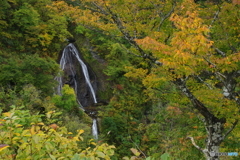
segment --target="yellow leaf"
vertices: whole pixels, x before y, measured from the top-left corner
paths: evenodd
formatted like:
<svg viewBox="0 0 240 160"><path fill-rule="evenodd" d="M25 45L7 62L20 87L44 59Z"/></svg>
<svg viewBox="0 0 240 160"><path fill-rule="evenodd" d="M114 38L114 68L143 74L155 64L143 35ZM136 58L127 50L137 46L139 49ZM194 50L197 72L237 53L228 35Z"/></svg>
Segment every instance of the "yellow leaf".
<svg viewBox="0 0 240 160"><path fill-rule="evenodd" d="M36 133L35 130L35 126L32 126L30 130L30 131L32 135Z"/></svg>
<svg viewBox="0 0 240 160"><path fill-rule="evenodd" d="M96 143L94 142L92 142L89 144L96 145Z"/></svg>
<svg viewBox="0 0 240 160"><path fill-rule="evenodd" d="M1 151L7 148L8 147L10 146L6 144L0 144L0 151Z"/></svg>
<svg viewBox="0 0 240 160"><path fill-rule="evenodd" d="M26 134L26 135L23 136L25 137L31 137L31 135L30 134Z"/></svg>
<svg viewBox="0 0 240 160"><path fill-rule="evenodd" d="M39 123L37 124L39 125L43 125L45 124L41 122Z"/></svg>
<svg viewBox="0 0 240 160"><path fill-rule="evenodd" d="M73 137L73 140L78 141L80 141L78 137Z"/></svg>
<svg viewBox="0 0 240 160"><path fill-rule="evenodd" d="M20 136L20 133L13 133L17 136Z"/></svg>
<svg viewBox="0 0 240 160"><path fill-rule="evenodd" d="M3 116L10 117L11 113L10 112L6 112L2 114L5 115Z"/></svg>
<svg viewBox="0 0 240 160"><path fill-rule="evenodd" d="M55 111L50 111L46 113L47 118L51 118L51 116L54 112Z"/></svg>
<svg viewBox="0 0 240 160"><path fill-rule="evenodd" d="M138 150L134 148L129 149L131 150L134 155L139 156L140 155L140 151L139 153Z"/></svg>
<svg viewBox="0 0 240 160"><path fill-rule="evenodd" d="M21 127L22 125L21 124L17 124L16 127Z"/></svg>
<svg viewBox="0 0 240 160"><path fill-rule="evenodd" d="M80 131L79 129L79 134L85 133L83 132L85 131L81 129Z"/></svg>

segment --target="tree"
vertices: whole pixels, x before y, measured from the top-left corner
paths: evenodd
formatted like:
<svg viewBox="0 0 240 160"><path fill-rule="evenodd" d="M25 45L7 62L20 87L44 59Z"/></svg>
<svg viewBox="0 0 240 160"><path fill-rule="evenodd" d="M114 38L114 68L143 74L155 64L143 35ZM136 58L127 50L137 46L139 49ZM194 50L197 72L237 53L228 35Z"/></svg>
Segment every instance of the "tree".
<svg viewBox="0 0 240 160"><path fill-rule="evenodd" d="M129 1L111 1L105 0L93 1L89 0L81 4L82 10L82 14L75 19L76 22L89 28L96 28L113 37L121 36L132 46L127 48L126 52L139 57L151 64L149 70L146 75L141 79L147 90L156 92L160 86L161 82L168 82L176 86L181 94L185 95L190 103L193 110L196 111L206 129L206 133L207 137L205 146L201 147L196 144L193 137L188 137L194 146L205 155L206 159L218 159L218 156L211 157L210 152L219 152L220 145L234 129L237 126L239 117L239 82L238 78L240 74L239 67L239 30L239 6L225 2L218 5L207 3L204 4L217 9L214 15L208 14L208 7L200 6L191 0L177 1L153 1L149 2L145 1L137 1L133 0ZM235 25L227 25L232 22ZM140 67L135 65L137 69Z"/></svg>
<svg viewBox="0 0 240 160"><path fill-rule="evenodd" d="M2 36L0 37L1 43L1 47L12 52L25 53L32 54L36 53L42 56L49 56L57 59L57 54L61 48L61 46L64 42L66 38L72 36L68 30L68 20L66 16L62 16L57 14L51 8L52 1L48 0L44 0L38 1L33 0L29 1L25 0L17 1L19 0L10 0L12 1L3 0L1 3L1 19L0 23L1 27L0 31Z"/></svg>
<svg viewBox="0 0 240 160"><path fill-rule="evenodd" d="M53 81L53 80L59 70L58 66L55 61L49 58L42 58L37 55L28 55L24 54L20 55L16 55L11 53L1 52L0 55L0 60L2 64L0 67L1 74L2 74L0 79L1 87L7 88L10 89L14 89L15 87L16 92L20 92L22 89L24 85L31 84L35 86L38 90L42 92L41 94L45 96L49 96L52 95L54 90L49 88L55 87L56 83L57 82Z"/></svg>

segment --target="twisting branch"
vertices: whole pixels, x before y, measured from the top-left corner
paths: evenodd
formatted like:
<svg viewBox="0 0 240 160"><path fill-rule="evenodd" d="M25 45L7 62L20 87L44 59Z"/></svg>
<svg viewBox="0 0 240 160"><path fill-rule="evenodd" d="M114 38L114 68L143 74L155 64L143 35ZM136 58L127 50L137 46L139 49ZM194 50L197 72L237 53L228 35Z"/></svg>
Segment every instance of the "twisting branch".
<svg viewBox="0 0 240 160"><path fill-rule="evenodd" d="M200 151L203 152L203 149L196 144L193 137L188 137L185 139L190 139L192 143L194 146L195 147Z"/></svg>
<svg viewBox="0 0 240 160"><path fill-rule="evenodd" d="M199 75L194 76L196 77L204 84L210 89L212 90L213 89L211 85L207 83L200 77L199 76Z"/></svg>
<svg viewBox="0 0 240 160"><path fill-rule="evenodd" d="M154 63L160 65L162 65L162 63L158 61L157 62L157 58L153 57L148 54L146 54L144 50L134 41L134 39L126 29L121 20L115 13L113 13L111 9L106 5L105 7L106 7L108 11L111 16L112 19L117 26L120 31L124 36L125 39L134 47L138 50L141 55L142 58L148 59Z"/></svg>
<svg viewBox="0 0 240 160"><path fill-rule="evenodd" d="M231 131L235 128L239 121L237 120L236 119L234 123L233 123L231 128L227 131L223 137L224 140L229 134L230 132L231 134Z"/></svg>
<svg viewBox="0 0 240 160"><path fill-rule="evenodd" d="M160 31L160 29L163 23L167 18L171 16L171 15L174 11L175 7L175 5L174 3L171 9L165 16L161 18L161 21L158 27L158 31Z"/></svg>
<svg viewBox="0 0 240 160"><path fill-rule="evenodd" d="M176 6L176 1L173 1L171 10L167 13L166 13L164 16L163 11L165 7L165 5L161 8L163 9L159 9L159 5L154 4L154 2L149 2L158 10L158 14L161 19L160 23L159 23L157 31L160 31L160 29L163 23L167 18L171 16L172 12L173 13ZM152 29L155 28L156 24L155 26L156 23L155 22L152 28Z"/></svg>
<svg viewBox="0 0 240 160"><path fill-rule="evenodd" d="M212 20L210 25L209 28L210 29L211 28L213 24L216 20L217 19L219 14L221 10L221 8L222 7L218 6L218 10L215 14L213 20Z"/></svg>

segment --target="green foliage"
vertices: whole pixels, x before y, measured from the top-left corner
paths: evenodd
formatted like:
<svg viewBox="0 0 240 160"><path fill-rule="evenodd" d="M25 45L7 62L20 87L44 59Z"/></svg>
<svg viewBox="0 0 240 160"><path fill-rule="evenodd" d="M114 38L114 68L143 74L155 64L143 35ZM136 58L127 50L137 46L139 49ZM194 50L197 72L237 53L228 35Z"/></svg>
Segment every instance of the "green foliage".
<svg viewBox="0 0 240 160"><path fill-rule="evenodd" d="M69 87L68 85L64 85L62 89L62 95L55 95L52 100L53 100L53 104L54 102L56 106L60 108L64 109L68 111L70 111L79 107L79 105L77 104L75 92L74 92L73 88Z"/></svg>
<svg viewBox="0 0 240 160"><path fill-rule="evenodd" d="M5 111L9 110L9 106L14 105L23 106L27 106L23 109L27 109L31 111L31 113L43 113L57 109L51 101L49 96L47 97L42 96L40 91L36 89L37 88L30 84L26 85L25 84L20 92L16 92L16 90L12 89L7 89L3 87L1 87L0 92L0 104L1 108Z"/></svg>
<svg viewBox="0 0 240 160"><path fill-rule="evenodd" d="M29 4L28 3L24 3L17 11L13 13L13 18L12 23L18 27L19 27L20 31L20 32L25 33L23 32L28 32L32 30L34 26L38 25L38 24L40 20L39 18L40 16L36 10Z"/></svg>
<svg viewBox="0 0 240 160"><path fill-rule="evenodd" d="M56 58L58 52L61 48L61 45L66 38L71 35L68 31L68 24L66 16L61 16L57 13L53 11L48 7L52 2L49 0L44 0L38 1L34 0L30 1L16 1L14 0L10 2L4 1L2 2L1 19L0 23L1 27L0 32L2 33L1 42L1 46L8 50L15 52L16 51L19 53L38 53L39 55L50 56Z"/></svg>
<svg viewBox="0 0 240 160"><path fill-rule="evenodd" d="M59 69L58 70L58 66L52 59L48 58L42 58L37 55L16 55L6 54L6 52L1 52L0 57L0 61L2 65L0 67L1 75L0 80L1 86L7 87L5 86L7 86L16 88L16 92L20 91L24 85L30 84L34 85L37 89L41 91L41 94L45 95L45 96L53 94L53 90L51 88L55 86L56 82L53 79Z"/></svg>
<svg viewBox="0 0 240 160"><path fill-rule="evenodd" d="M163 153L165 154L161 155L161 160L170 160L170 155L167 153Z"/></svg>
<svg viewBox="0 0 240 160"><path fill-rule="evenodd" d="M109 61L108 60L109 64L107 68L104 72L111 78L110 80L122 78L125 73L124 68L125 66L129 65L129 61L128 60L126 51L119 45L121 44L115 43L117 44L112 44L111 49L111 51L106 57Z"/></svg>
<svg viewBox="0 0 240 160"><path fill-rule="evenodd" d="M90 141L91 147L84 149L80 149L78 145L83 139L81 135L84 131L80 129L75 136L72 136L72 133L67 131L67 129L56 125L47 126L43 123L42 123L39 115L35 115L33 116L29 114L29 111L25 110L19 110L14 107L14 109L8 112L1 114L1 127L0 139L1 143L8 147L3 147L0 155L1 159L17 159L21 160L32 159L80 159L84 158L87 159L102 159L110 160L110 158L114 153L114 146L110 146L104 143L100 145L95 144L95 143Z"/></svg>
<svg viewBox="0 0 240 160"><path fill-rule="evenodd" d="M118 119L115 115L115 117L106 117L102 119L102 123L101 126L103 130L105 135L106 135L109 142L114 144L118 144L119 145L121 143L122 139L122 135L124 132L125 129L126 131L127 126L123 125L127 123L122 119Z"/></svg>
<svg viewBox="0 0 240 160"><path fill-rule="evenodd" d="M60 118L62 119L62 123L61 125L66 127L68 130L74 134L76 134L76 131L80 128L84 130L83 136L87 139L91 138L91 128L92 120L86 113L82 112L76 112L70 113L72 112L66 112L68 113L63 113L63 114ZM59 124L58 122L55 123Z"/></svg>
<svg viewBox="0 0 240 160"><path fill-rule="evenodd" d="M191 135L198 140L198 145L204 145L204 138L205 140L204 131L204 127L194 113L185 106L181 106L176 103L171 103L173 104L165 106L160 103L158 105L154 106L147 116L149 123L142 123L138 125L138 132L142 135L141 140L141 148L143 152L152 157L157 159L159 157L165 152L169 153L175 159L189 159L191 158L196 159L200 159L201 155L191 144L186 138L187 135Z"/></svg>
<svg viewBox="0 0 240 160"><path fill-rule="evenodd" d="M98 31L97 36L87 36L95 46L94 50L104 56L108 67L103 71L115 85L112 85L113 94L108 106L103 106L104 112L98 112L102 119L102 133L104 138L112 143L119 143L116 153L129 153L126 148L136 145L148 155L159 158L165 152L179 159L199 158L200 154L185 137L191 135L197 140L197 144L202 147L207 134L204 126L199 119L203 118L196 110L191 108L191 99L184 97L177 87L183 87L172 83L179 79L183 80L190 91L207 109L211 113L217 117L223 117L227 118L226 126L235 119L239 119L236 101L223 98L222 87L214 87L219 83L228 79L229 75L239 70L239 20L239 5L234 5L226 2L216 5L211 2L201 2L201 7L191 0L177 1L151 1L151 3L143 1L122 1L108 0L95 2L88 0L79 4L82 12L81 17L76 22ZM212 49L217 48L226 53L225 57ZM109 42L104 36L104 32L109 37L113 42ZM156 61L164 63L161 67L155 65ZM233 119L230 112L235 112ZM123 126L127 131L120 131ZM79 32L83 33L82 26ZM89 33L85 30L85 36ZM116 132L111 134L110 130ZM144 58L138 58L132 55Z"/></svg>
<svg viewBox="0 0 240 160"><path fill-rule="evenodd" d="M196 110L191 108L190 100L183 96L173 82L179 78L185 79L186 85L194 96L204 104L209 111L218 117L227 118L224 128L230 129L235 119L239 119L239 105L235 102L236 96L231 99L224 98L222 94L224 84L234 72L239 70L239 10L239 5L225 2L217 4L207 1L201 1L201 6L190 0L178 1L169 0L165 1L152 0L151 3L142 0L138 1L114 0L95 1L89 0L82 1L20 0L0 1L0 64L0 82L1 86L0 99L1 107L4 111L8 111L9 105L26 106L19 108L23 111L14 110L2 116L4 125L1 125L1 140L4 144L0 154L1 158L8 159L14 158L25 159L33 157L39 159L59 159L63 158L76 159L90 159L94 157L109 159L119 159L126 155L135 154L131 159L169 159L187 159L200 159L201 155L185 137L192 136L201 148L205 145L206 132L205 127L200 121L202 117ZM105 83L101 92L107 95L98 97L109 98L109 105L100 107L99 114L101 118L101 139L117 146L116 153L113 158L113 148L106 145L98 145L91 141L78 141L84 134L78 137L70 135L63 127L55 130L42 123L40 119L49 124L55 123L65 126L68 130L77 135L81 132L74 131L80 128L86 130L85 136L89 136L91 119L78 109L74 92L69 86L64 86L62 96L57 95L51 98L55 84L53 80L58 70L55 60L65 38L72 35L77 35L86 53L90 50L104 59L101 67L92 60L97 72L103 72L107 75L101 76L111 81L98 80ZM239 127L238 125L221 146L221 151L238 151ZM237 95L239 91L238 75L234 87ZM38 115L38 111L47 115L33 117L30 113ZM163 62L163 66L159 67L155 64L156 60ZM90 54L85 54L88 60L92 58ZM54 57L54 61L47 57Z"/></svg>
<svg viewBox="0 0 240 160"><path fill-rule="evenodd" d="M214 23L211 25L213 25L211 35L213 39L215 42L215 46L219 48L219 49L228 54L231 54L236 52L240 50L239 45L240 41L239 40L240 31L239 25L240 27L239 16L240 13L239 9L240 9L239 5L236 5L224 2L222 5L220 11L217 6L212 6L213 10L215 9L215 12L219 11L218 17Z"/></svg>

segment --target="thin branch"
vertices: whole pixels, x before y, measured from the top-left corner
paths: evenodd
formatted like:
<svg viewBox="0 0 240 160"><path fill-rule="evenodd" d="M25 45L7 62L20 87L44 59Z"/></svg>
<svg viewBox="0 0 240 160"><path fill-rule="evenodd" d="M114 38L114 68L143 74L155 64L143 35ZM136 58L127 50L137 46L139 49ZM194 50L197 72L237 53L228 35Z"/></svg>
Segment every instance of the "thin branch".
<svg viewBox="0 0 240 160"><path fill-rule="evenodd" d="M226 79L226 76L219 72L215 72L216 74L221 76Z"/></svg>
<svg viewBox="0 0 240 160"><path fill-rule="evenodd" d="M158 14L161 19L161 20L158 27L157 31L160 31L160 29L164 21L169 17L170 17L170 16L173 12L175 8L176 4L175 6L175 0L172 5L172 7L170 11L164 15L163 12L163 11L165 7L165 5L163 6L161 10L160 10L158 5L157 5L152 2L150 2L153 6L154 4L155 9L159 10L158 11ZM152 30L155 26L155 22L152 28Z"/></svg>
<svg viewBox="0 0 240 160"><path fill-rule="evenodd" d="M161 21L158 27L158 31L160 31L160 29L163 23L167 18L171 16L171 15L174 11L175 5L173 5L171 9L165 16L161 18Z"/></svg>
<svg viewBox="0 0 240 160"><path fill-rule="evenodd" d="M108 15L106 13L92 8L88 7L85 6L85 9L87 9L93 12L100 13L106 15Z"/></svg>
<svg viewBox="0 0 240 160"><path fill-rule="evenodd" d="M223 141L229 134L230 132L231 134L231 131L235 128L239 121L237 120L236 119L232 126L226 133L223 137Z"/></svg>
<svg viewBox="0 0 240 160"><path fill-rule="evenodd" d="M218 10L215 14L213 20L212 20L210 25L209 28L210 29L211 28L213 24L216 20L217 19L219 14L221 10L221 7L218 6Z"/></svg>
<svg viewBox="0 0 240 160"><path fill-rule="evenodd" d="M221 78L222 77L226 79L226 76L221 73L217 71L216 73L215 71L216 76L222 76L220 77L220 81L223 82L224 82ZM215 68L217 68L216 64L213 63L205 57L202 58L205 60Z"/></svg>
<svg viewBox="0 0 240 160"><path fill-rule="evenodd" d="M196 77L204 84L210 89L212 90L213 89L211 85L205 82L202 78L197 75L194 77Z"/></svg>
<svg viewBox="0 0 240 160"><path fill-rule="evenodd" d="M203 59L213 66L215 68L217 68L217 66L205 57L203 57Z"/></svg>
<svg viewBox="0 0 240 160"><path fill-rule="evenodd" d="M222 57L226 57L226 53L217 48L214 49L218 52L216 53L220 53L218 54L222 55Z"/></svg>
<svg viewBox="0 0 240 160"><path fill-rule="evenodd" d="M156 63L157 58L153 57L148 54L146 54L144 50L138 45L134 39L126 29L118 15L116 14L106 5L106 7L108 11L111 16L112 19L118 28L121 33L122 33L124 37L131 45L137 49L142 56L143 58L148 59L153 62L153 63L161 65L159 64L162 64L158 62Z"/></svg>
<svg viewBox="0 0 240 160"><path fill-rule="evenodd" d="M101 12L97 11L100 13L105 14L103 15L108 15L108 14L101 6L97 5L97 3L96 2L92 2L93 5L98 8Z"/></svg>
<svg viewBox="0 0 240 160"><path fill-rule="evenodd" d="M143 58L143 56L139 55L136 54L131 52L125 47L120 43L119 43L122 48L128 53L134 55L134 56Z"/></svg>
<svg viewBox="0 0 240 160"><path fill-rule="evenodd" d="M131 141L137 148L143 155L146 159L147 157L145 154L139 147L132 139L130 135L128 136L131 138L129 138Z"/></svg>
<svg viewBox="0 0 240 160"><path fill-rule="evenodd" d="M193 137L188 137L185 139L190 139L192 143L194 146L195 147L199 150L199 151L204 152L203 149L196 144Z"/></svg>

